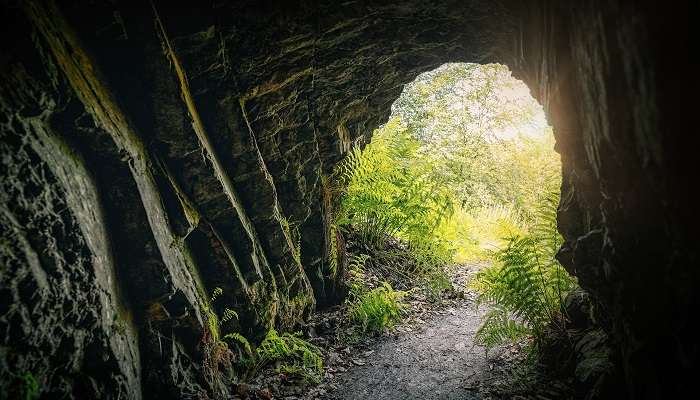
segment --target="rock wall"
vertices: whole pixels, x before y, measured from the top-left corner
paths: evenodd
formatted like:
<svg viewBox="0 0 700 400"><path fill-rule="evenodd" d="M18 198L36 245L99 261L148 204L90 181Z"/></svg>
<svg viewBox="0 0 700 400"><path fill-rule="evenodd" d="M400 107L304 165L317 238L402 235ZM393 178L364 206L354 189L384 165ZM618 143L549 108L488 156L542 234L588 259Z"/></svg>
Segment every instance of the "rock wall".
<svg viewBox="0 0 700 400"><path fill-rule="evenodd" d="M691 291L697 282L697 257L688 228L692 215L686 187L691 178L690 136L681 136L685 115L681 100L685 44L681 25L665 23L683 11L610 2L567 5L560 2L420 2L246 1L177 5L172 2L57 2L40 0L4 4L2 75L0 93L2 149L0 326L5 335L0 343L2 397L16 395L31 373L44 394L72 397L143 398L225 397L230 372L211 338L235 330L255 341L272 325L290 329L317 305L330 304L342 298L342 267L335 276L329 268L327 242L333 239L324 223L329 212L327 181L332 168L354 144L366 143L373 129L385 121L405 82L446 62L504 62L529 85L551 115L564 168L560 229L567 240L560 259L597 301L599 319L618 344L630 394L643 398L673 384L678 390L698 358L688 323L698 297ZM237 310L241 320L217 328L206 309L207 300L217 287L223 291L212 307L219 316L227 307ZM660 362L668 364L667 375L653 371Z"/></svg>
<svg viewBox="0 0 700 400"><path fill-rule="evenodd" d="M688 92L697 81L689 70L687 4L661 6L644 2L613 1L568 3L550 2L515 6L515 13L520 16L519 58L512 65L521 75L548 111L562 158L564 179L558 217L559 229L566 241L558 255L560 261L596 301L596 319L610 334L614 346L619 349L619 361L630 398L662 398L681 394L688 390L691 377L697 375L698 347L691 327L698 300L695 288L699 281L697 247L690 229L698 222L698 213L691 204L694 179L693 152L698 143L697 136L686 133L690 126Z"/></svg>

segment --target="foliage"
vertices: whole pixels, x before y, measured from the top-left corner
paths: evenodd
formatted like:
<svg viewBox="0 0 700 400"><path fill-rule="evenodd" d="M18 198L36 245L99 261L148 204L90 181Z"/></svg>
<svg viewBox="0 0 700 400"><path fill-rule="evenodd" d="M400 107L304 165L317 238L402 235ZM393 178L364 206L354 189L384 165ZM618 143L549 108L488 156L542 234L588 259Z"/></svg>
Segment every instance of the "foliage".
<svg viewBox="0 0 700 400"><path fill-rule="evenodd" d="M364 253L359 255L355 255L350 259L348 264L349 276L349 297L356 297L363 293L366 289L366 285L364 277L365 273L364 268L367 261L370 257Z"/></svg>
<svg viewBox="0 0 700 400"><path fill-rule="evenodd" d="M512 78L507 67L501 65L447 64L407 84L401 96L394 104L389 122L373 133L372 140L364 149L354 148L336 170L334 177L343 189L333 229L343 229L350 225L359 233L361 242L375 248L389 237L396 237L407 243L405 275L425 280L436 295L448 287L442 266L453 261L493 260L495 265L479 273L473 285L480 290L479 301L493 306L477 336L477 341L490 346L528 334L539 335L547 324L557 320L562 296L576 284L553 258L562 240L556 230L555 214L560 176L560 160L554 151L554 139L543 112L524 84ZM369 290L359 277L366 258L356 258L351 269L349 307L352 317L367 329L383 329L401 314L400 297L388 284Z"/></svg>
<svg viewBox="0 0 700 400"><path fill-rule="evenodd" d="M248 340L241 334L236 332L232 332L225 335L223 338L226 343L236 343L241 346L247 355L252 355L252 351L251 346Z"/></svg>
<svg viewBox="0 0 700 400"><path fill-rule="evenodd" d="M238 320L239 316L237 312L229 308L225 308L223 313L220 318L216 313L213 306L214 302L223 294L223 290L219 287L215 287L210 298L202 308L203 313L207 321L209 328L209 332L207 335L207 346L209 350L209 364L215 364L222 360L226 363L232 362L226 355L232 344L238 351L240 360L246 355L250 356L252 352L250 343L244 336L236 332L229 333L221 337L220 330L223 325L233 320ZM215 365L210 366L215 369Z"/></svg>
<svg viewBox="0 0 700 400"><path fill-rule="evenodd" d="M219 325L221 325L225 323L234 319L238 320L238 315L235 311L228 308L225 308L224 312L222 316L219 321Z"/></svg>
<svg viewBox="0 0 700 400"><path fill-rule="evenodd" d="M248 374L251 376L261 368L266 365L280 361L279 371L286 374L317 383L319 382L323 372L323 364L320 349L301 338L299 333L295 334L287 333L280 334L274 329L270 329L265 338L257 348L255 352L255 360L251 363L252 367Z"/></svg>
<svg viewBox="0 0 700 400"><path fill-rule="evenodd" d="M334 222L330 224L328 235L328 239L329 243L328 247L329 255L328 253L329 264L328 269L330 278L334 278L337 276L338 268L338 233L337 226Z"/></svg>
<svg viewBox="0 0 700 400"><path fill-rule="evenodd" d="M541 108L529 94L523 83L512 78L507 68L501 65L447 64L437 69L421 75L406 87L393 106L391 119L373 134L371 143L362 150L354 148L336 170L335 178L345 189L338 212L338 226L354 225L365 243L377 244L389 236L402 238L418 249L433 249L426 254L440 253L442 261L451 261L454 254L460 262L489 259L489 251L506 244L503 239L518 233L519 226L530 221L542 188L560 182L559 157L553 152L554 140Z"/></svg>
<svg viewBox="0 0 700 400"><path fill-rule="evenodd" d="M416 153L420 143L403 127L398 119L393 119L381 129L375 131L372 143L363 150L355 148L339 166L335 176L345 187L337 213L337 226L343 229L350 225L359 236L359 241L366 246L379 249L389 237L396 237L406 243L408 251L393 256L408 259L409 270L404 271L427 283L431 298L435 299L451 285L446 281L443 266L452 262L452 250L448 242L436 234L451 217L453 210L453 195L448 186L435 179L431 172L432 166L418 161ZM363 299L356 298L353 304L357 307L354 315L366 330L380 330L384 328L374 324L392 326L399 316L395 306L394 291L386 288L379 288L372 292L362 293ZM381 313L388 313L382 318Z"/></svg>
<svg viewBox="0 0 700 400"><path fill-rule="evenodd" d="M453 285L444 268L435 268L424 276L428 300L435 302L440 300L445 292L453 290Z"/></svg>
<svg viewBox="0 0 700 400"><path fill-rule="evenodd" d="M349 314L353 320L361 325L363 332L380 332L386 329L392 329L402 318L402 313L405 307L402 300L406 292L394 290L389 283L383 282L381 286L365 292L353 299L349 303Z"/></svg>
<svg viewBox="0 0 700 400"><path fill-rule="evenodd" d="M208 350L205 362L212 374L216 373L218 364L222 362L232 365L231 355L227 356L231 344L238 349L238 360L236 366L243 371L243 380L250 378L263 367L275 362L280 362L279 371L288 375L315 382L319 382L323 369L323 365L319 349L301 338L299 334L284 333L280 335L276 330L271 329L257 348L253 350L249 341L241 334L237 332L230 332L220 338L220 326L232 320L238 320L238 314L230 308L225 308L222 317L218 317L213 308L213 304L219 296L223 294L223 289L216 287L211 296L202 309L208 321L210 329L204 344Z"/></svg>
<svg viewBox="0 0 700 400"><path fill-rule="evenodd" d="M524 233L523 227L525 223L524 213L511 205L495 205L487 207L481 207L467 211L460 207L441 233L445 238L449 238L455 247L455 262L460 263L487 261L491 260L494 251L506 245L508 238Z"/></svg>
<svg viewBox="0 0 700 400"><path fill-rule="evenodd" d="M405 292L394 290L389 283L384 282L378 287L369 289L364 281L364 263L370 258L366 255L361 255L352 259L350 263L350 292L346 304L348 308L348 314L352 320L360 325L363 332L380 332L386 329L391 329L401 320L405 306L403 299Z"/></svg>
<svg viewBox="0 0 700 400"><path fill-rule="evenodd" d="M392 120L383 128L375 131L372 144L362 150L358 147L354 148L337 168L336 176L345 186L338 218L339 225L353 225L364 243L376 245L390 236L400 237L412 243L427 240L444 219L449 218L452 210L452 200L449 192L442 183L431 178L426 166L413 162L419 144L401 125L399 120Z"/></svg>
<svg viewBox="0 0 700 400"><path fill-rule="evenodd" d="M527 233L511 238L507 246L494 254L496 264L479 272L471 285L479 292L478 303L487 303L494 306L487 314L484 322L477 332L475 339L477 343L490 347L527 335L540 337L546 328L561 320L560 315L561 304L564 296L576 286L576 282L558 263L554 257L561 243L561 238L556 229L556 209L558 202L558 193L552 192L542 198L535 214L535 221Z"/></svg>
<svg viewBox="0 0 700 400"><path fill-rule="evenodd" d="M205 363L213 377L216 377L218 365L223 362L228 366L233 366L229 348L234 345L238 351L238 360L235 366L243 371L243 380L250 378L262 368L270 364L280 362L278 370L287 375L318 383L323 371L323 363L319 349L301 338L299 334L284 333L280 334L274 329L270 329L261 344L254 350L248 340L241 333L235 332L228 333L221 338L219 331L222 325L233 320L238 320L238 314L230 308L225 308L220 319L213 308L213 304L223 293L223 289L216 287L210 298L203 307L203 313L207 318L210 329L204 340L207 351Z"/></svg>
<svg viewBox="0 0 700 400"><path fill-rule="evenodd" d="M216 287L213 291L208 301L205 302L202 307L202 312L207 320L209 324L210 332L218 338L219 328L218 330L219 322L218 317L213 307L213 305L216 300L223 292L223 291L220 287Z"/></svg>
<svg viewBox="0 0 700 400"><path fill-rule="evenodd" d="M537 145L541 142L541 133L546 132L547 126L541 107L531 96L523 83L514 79L507 67L497 64L480 65L474 64L446 64L433 71L421 75L413 82L407 85L402 94L392 107L392 117L400 119L405 125L405 129L421 143L416 153L425 163L440 167L432 169L432 175L453 188L456 200L467 210L498 204L508 204L527 199L529 195L522 186L530 184L531 180L524 179L523 168L537 172L543 166L537 162L530 165L513 162L518 158L534 161L534 157L541 155L552 158L550 142L543 148Z"/></svg>
<svg viewBox="0 0 700 400"><path fill-rule="evenodd" d="M30 372L26 372L21 376L21 380L23 385L23 396L24 400L34 400L40 398L39 385L34 375Z"/></svg>

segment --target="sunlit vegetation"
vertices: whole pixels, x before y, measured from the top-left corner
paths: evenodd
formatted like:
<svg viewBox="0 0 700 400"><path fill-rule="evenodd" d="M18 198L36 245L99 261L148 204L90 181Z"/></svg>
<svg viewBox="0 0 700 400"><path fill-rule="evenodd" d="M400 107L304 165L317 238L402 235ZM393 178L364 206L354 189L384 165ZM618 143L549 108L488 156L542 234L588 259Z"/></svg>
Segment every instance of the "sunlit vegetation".
<svg viewBox="0 0 700 400"><path fill-rule="evenodd" d="M352 230L366 246L378 246L392 236L406 243L406 254L397 255L412 260L406 264L415 278L438 288L445 280L443 268L446 264L484 261L491 265L479 273L473 287L480 292L480 301L493 307L476 338L481 344L491 346L527 335L539 335L546 325L558 320L561 299L576 284L553 258L561 240L556 230L555 215L561 176L559 156L553 151L554 139L541 107L530 95L524 84L512 77L507 67L501 65L447 64L431 72L423 74L405 88L400 98L394 103L389 121L373 133L371 142L364 149L354 148L338 167L334 178L344 189L340 206L336 211L335 226ZM400 316L400 308L390 286L385 285L370 291L351 286L350 313L368 329L390 327Z"/></svg>
<svg viewBox="0 0 700 400"><path fill-rule="evenodd" d="M537 339L542 337L547 329L563 329L562 321L561 304L565 295L576 286L575 280L558 264L554 257L561 244L561 238L556 229L556 207L558 203L558 193L544 193L533 218L535 222L526 233L512 236L505 247L494 253L495 265L479 272L471 285L479 292L478 302L493 305L476 335L476 342L491 347L529 335Z"/></svg>
<svg viewBox="0 0 700 400"><path fill-rule="evenodd" d="M362 332L381 332L387 329L391 329L397 322L401 321L406 306L403 301L406 292L394 290L389 283L385 282L380 286L372 289L368 288L364 278L364 265L368 257L367 255L360 255L350 260L350 290L346 302L350 318L361 327Z"/></svg>

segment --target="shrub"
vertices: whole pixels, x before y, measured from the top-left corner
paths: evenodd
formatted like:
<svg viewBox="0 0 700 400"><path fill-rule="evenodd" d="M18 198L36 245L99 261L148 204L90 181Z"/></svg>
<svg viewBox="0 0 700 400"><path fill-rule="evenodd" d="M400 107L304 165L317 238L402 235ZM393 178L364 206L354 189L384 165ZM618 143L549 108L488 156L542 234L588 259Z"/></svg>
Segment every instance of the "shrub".
<svg viewBox="0 0 700 400"><path fill-rule="evenodd" d="M507 341L513 341L525 335L533 335L536 339L541 338L546 328L561 321L561 304L565 295L576 286L576 282L559 264L554 257L561 243L561 238L556 229L556 207L558 203L558 194L554 192L543 198L535 213L534 224L528 233L511 238L505 248L496 252L494 256L495 264L479 272L471 285L479 292L478 303L487 303L494 306L486 315L483 323L476 333L475 341L487 347L492 347Z"/></svg>

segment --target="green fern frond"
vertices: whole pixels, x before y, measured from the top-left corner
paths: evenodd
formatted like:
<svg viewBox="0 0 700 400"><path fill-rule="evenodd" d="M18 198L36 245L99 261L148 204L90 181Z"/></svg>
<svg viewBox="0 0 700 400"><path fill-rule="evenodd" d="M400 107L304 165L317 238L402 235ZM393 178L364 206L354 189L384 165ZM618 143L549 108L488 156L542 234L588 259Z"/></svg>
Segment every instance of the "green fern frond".
<svg viewBox="0 0 700 400"><path fill-rule="evenodd" d="M338 269L338 238L337 225L333 222L329 227L329 256L329 264L328 271L329 269L329 274L332 279L336 277Z"/></svg>
<svg viewBox="0 0 700 400"><path fill-rule="evenodd" d="M213 291L210 299L209 302L211 304L223 293L223 289L219 287L216 287Z"/></svg>
<svg viewBox="0 0 700 400"><path fill-rule="evenodd" d="M529 328L512 317L509 313L506 308L500 307L495 307L486 314L482 323L475 335L475 343L490 348L509 342L515 341L531 333Z"/></svg>
<svg viewBox="0 0 700 400"><path fill-rule="evenodd" d="M240 344L248 355L252 355L253 354L251 346L248 340L244 336L239 333L231 333L227 334L222 338L225 340Z"/></svg>
<svg viewBox="0 0 700 400"><path fill-rule="evenodd" d="M219 326L233 319L238 319L238 313L231 309L227 308L225 308L224 312L219 322Z"/></svg>
<svg viewBox="0 0 700 400"><path fill-rule="evenodd" d="M280 335L275 329L270 329L265 338L258 347L255 352L256 359L254 367L249 372L250 376L264 366L274 362L280 361L279 371L291 374L303 379L316 381L319 380L323 370L323 362L320 349L316 346L302 339L300 334L284 333Z"/></svg>
<svg viewBox="0 0 700 400"><path fill-rule="evenodd" d="M576 287L575 279L568 275L554 257L561 243L561 238L556 228L556 210L558 203L558 195L549 193L543 196L535 214L536 219L528 234L511 238L505 248L493 254L496 264L479 272L471 284L479 293L477 304L489 304L496 307L487 314L484 322L477 335L477 342L490 347L515 339L525 334L540 335L548 325L556 320L565 294Z"/></svg>

